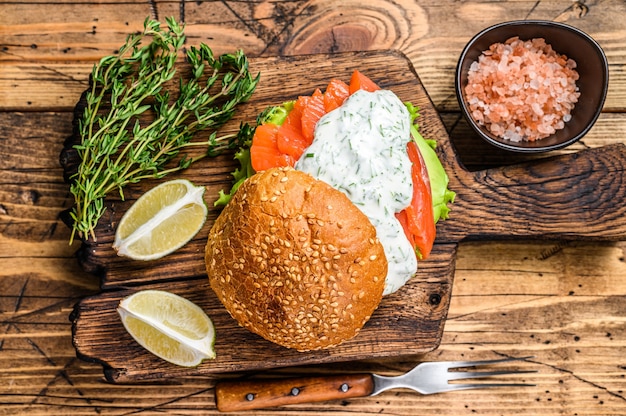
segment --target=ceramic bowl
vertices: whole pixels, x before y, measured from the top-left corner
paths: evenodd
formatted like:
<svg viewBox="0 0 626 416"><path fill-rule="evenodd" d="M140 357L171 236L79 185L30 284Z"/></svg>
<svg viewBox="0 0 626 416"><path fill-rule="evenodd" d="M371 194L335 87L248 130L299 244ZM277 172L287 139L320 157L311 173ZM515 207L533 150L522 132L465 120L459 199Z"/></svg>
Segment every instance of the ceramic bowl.
<svg viewBox="0 0 626 416"><path fill-rule="evenodd" d="M461 110L471 126L479 136L494 146L516 152L543 152L559 149L572 144L584 136L596 121L603 107L608 87L608 65L606 57L602 49L595 40L581 30L565 24L549 21L525 20L505 22L486 28L472 38L462 51L456 69L455 88ZM565 123L565 127L548 137L533 141L524 140L517 142L501 138L489 132L485 127L474 120L468 109L464 90L467 83L469 67L486 50L494 43L502 43L516 35L522 40L529 40L535 38L543 38L557 53L565 55L576 62L579 79L575 82L581 95L571 113L572 119Z"/></svg>

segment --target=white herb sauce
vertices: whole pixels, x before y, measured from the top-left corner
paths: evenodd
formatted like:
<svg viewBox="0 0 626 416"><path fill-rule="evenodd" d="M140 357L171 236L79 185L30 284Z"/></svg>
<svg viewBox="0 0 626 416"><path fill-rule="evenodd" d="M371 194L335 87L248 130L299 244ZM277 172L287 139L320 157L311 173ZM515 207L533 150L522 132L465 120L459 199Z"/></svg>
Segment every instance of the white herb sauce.
<svg viewBox="0 0 626 416"><path fill-rule="evenodd" d="M411 163L405 148L410 137L410 116L405 106L393 92L386 90L373 92L359 91L350 96L342 106L323 116L316 125L314 141L297 162L294 168L308 173L345 193L353 203L367 215L377 231L377 235L384 248L388 263L388 274L386 278L384 295L394 292L413 276L417 268L417 261L414 250L405 235L402 227L394 214L401 211L409 205L412 199L413 187L411 176Z"/></svg>

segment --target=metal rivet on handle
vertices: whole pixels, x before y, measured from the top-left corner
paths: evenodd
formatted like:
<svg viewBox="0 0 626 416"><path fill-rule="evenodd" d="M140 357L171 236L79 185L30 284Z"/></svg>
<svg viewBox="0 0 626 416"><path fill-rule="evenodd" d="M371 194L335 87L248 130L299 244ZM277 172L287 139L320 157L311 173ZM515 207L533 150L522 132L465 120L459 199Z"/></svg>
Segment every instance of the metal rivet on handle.
<svg viewBox="0 0 626 416"><path fill-rule="evenodd" d="M247 394L246 394L245 398L247 401L251 401L254 400L255 396L253 393L249 393Z"/></svg>
<svg viewBox="0 0 626 416"><path fill-rule="evenodd" d="M429 302L432 306L436 306L440 304L442 300L442 299L441 295L437 293L434 293L429 296Z"/></svg>
<svg viewBox="0 0 626 416"><path fill-rule="evenodd" d="M293 387L291 390L291 395L296 396L300 393L300 391L297 387Z"/></svg>
<svg viewBox="0 0 626 416"><path fill-rule="evenodd" d="M346 392L349 390L349 385L347 383L343 383L340 387L340 390L345 393Z"/></svg>

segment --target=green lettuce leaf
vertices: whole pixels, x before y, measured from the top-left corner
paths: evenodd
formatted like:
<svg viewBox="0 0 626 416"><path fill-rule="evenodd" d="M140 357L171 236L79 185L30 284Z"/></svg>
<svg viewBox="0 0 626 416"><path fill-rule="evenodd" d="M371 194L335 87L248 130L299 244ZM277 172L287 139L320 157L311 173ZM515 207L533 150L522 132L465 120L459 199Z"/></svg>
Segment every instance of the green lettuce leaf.
<svg viewBox="0 0 626 416"><path fill-rule="evenodd" d="M419 131L416 121L418 115L418 108L408 102L405 104L411 116L411 136L417 145L426 165L430 181L432 197L434 220L436 224L440 219L444 220L449 217L449 209L448 204L453 203L456 193L448 189L449 178L435 151L436 143L434 140L426 140Z"/></svg>

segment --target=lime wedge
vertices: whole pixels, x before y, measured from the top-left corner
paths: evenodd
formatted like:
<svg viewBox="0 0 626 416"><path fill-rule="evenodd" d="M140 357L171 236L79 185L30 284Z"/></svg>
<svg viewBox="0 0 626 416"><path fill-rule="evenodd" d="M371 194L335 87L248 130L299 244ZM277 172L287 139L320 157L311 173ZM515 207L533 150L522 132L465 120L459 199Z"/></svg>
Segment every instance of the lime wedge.
<svg viewBox="0 0 626 416"><path fill-rule="evenodd" d="M113 247L119 255L138 260L152 260L160 258L175 251L191 240L202 227L206 220L208 212L203 196L205 190L204 186L194 186L189 180L178 179L163 183L151 189L140 197L123 216L117 228Z"/></svg>
<svg viewBox="0 0 626 416"><path fill-rule="evenodd" d="M128 332L140 345L153 354L171 363L181 366L194 367L200 364L204 359L214 359L216 355L214 350L215 330L212 321L199 306L184 298L169 292L154 290L143 290L123 299L120 303L117 310L124 326Z"/></svg>

